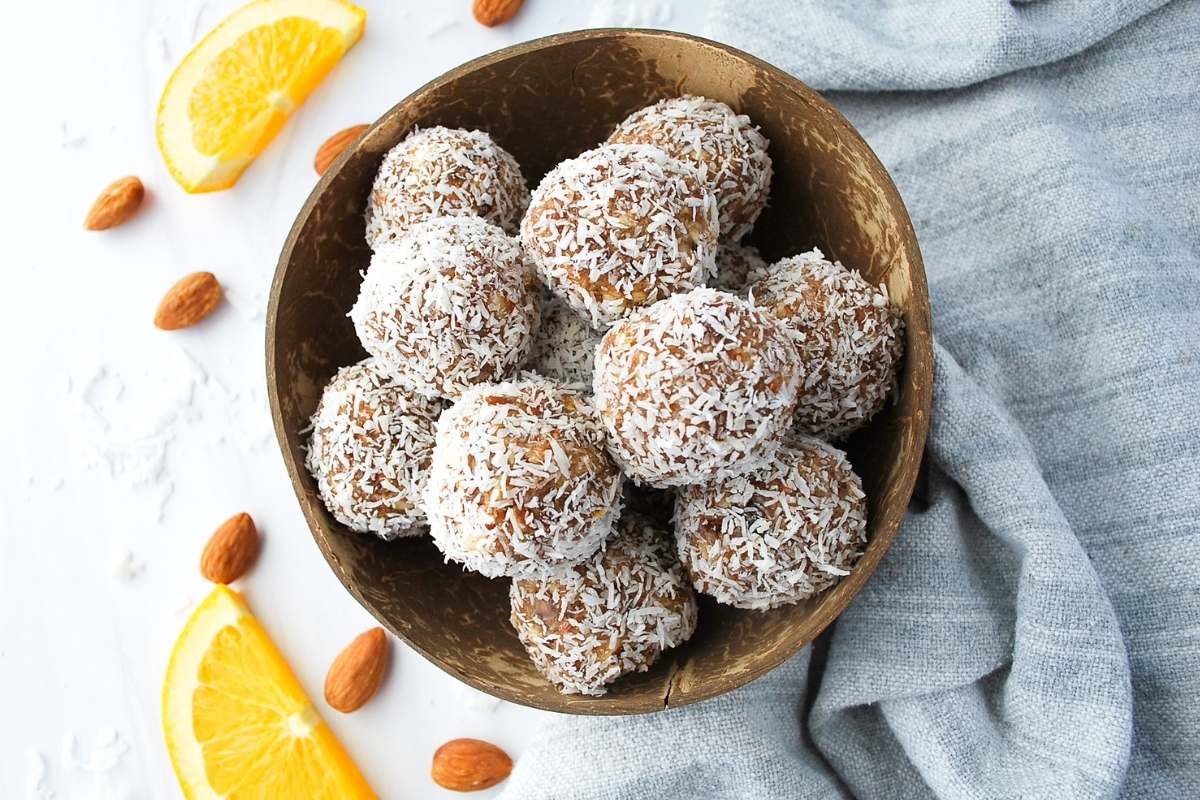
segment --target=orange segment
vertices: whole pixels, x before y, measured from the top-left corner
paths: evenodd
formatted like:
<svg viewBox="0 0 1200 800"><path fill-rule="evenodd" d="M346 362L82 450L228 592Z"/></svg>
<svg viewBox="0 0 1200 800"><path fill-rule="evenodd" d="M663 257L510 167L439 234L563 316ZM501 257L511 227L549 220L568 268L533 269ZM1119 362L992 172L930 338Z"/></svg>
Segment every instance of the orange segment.
<svg viewBox="0 0 1200 800"><path fill-rule="evenodd" d="M163 719L168 750L185 798L256 798L375 798L364 778L313 707L293 673L239 595L220 584L195 611L178 638L168 666L163 693Z"/></svg>
<svg viewBox="0 0 1200 800"><path fill-rule="evenodd" d="M187 192L200 192L228 188L279 131L287 119L362 35L366 13L344 0L255 0L231 14L187 55L170 78L160 101L157 124L158 145L170 172Z"/></svg>

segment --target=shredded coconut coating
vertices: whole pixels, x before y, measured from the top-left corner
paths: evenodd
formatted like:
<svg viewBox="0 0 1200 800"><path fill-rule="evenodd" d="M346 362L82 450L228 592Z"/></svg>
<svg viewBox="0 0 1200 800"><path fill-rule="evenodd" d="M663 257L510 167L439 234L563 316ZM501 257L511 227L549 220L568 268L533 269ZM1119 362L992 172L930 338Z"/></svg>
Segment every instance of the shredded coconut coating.
<svg viewBox="0 0 1200 800"><path fill-rule="evenodd" d="M764 276L768 271L768 265L754 246L735 243L722 243L716 251L715 264L715 277L709 282L712 287L736 294L742 293L750 284Z"/></svg>
<svg viewBox="0 0 1200 800"><path fill-rule="evenodd" d="M717 202L689 167L649 145L606 145L563 162L546 175L535 191L521 228L522 241L544 282L597 328L605 328L634 309L702 285L711 271L717 239Z"/></svg>
<svg viewBox="0 0 1200 800"><path fill-rule="evenodd" d="M804 600L836 584L860 558L866 539L866 505L861 483L842 451L814 438L802 436L783 445L766 465L749 474L731 477L705 486L688 486L677 493L675 519L678 554L697 590L715 597L719 602L747 609L768 609Z"/></svg>
<svg viewBox="0 0 1200 800"><path fill-rule="evenodd" d="M542 375L568 384L585 386L587 391L591 391L595 352L602 335L594 330L588 322L559 298L552 296L543 306L540 326L534 336L529 360L527 367Z"/></svg>
<svg viewBox="0 0 1200 800"><path fill-rule="evenodd" d="M891 305L886 285L872 286L857 272L825 259L820 250L815 250L783 260L769 268L768 274L748 287L750 303L771 313L784 322L794 339L802 362L807 365L807 377L801 390L795 418L796 431L837 442L863 426L882 408L894 389L896 366L903 353L903 321L898 309Z"/></svg>
<svg viewBox="0 0 1200 800"><path fill-rule="evenodd" d="M366 214L366 240L373 249L398 237L413 224L441 216L478 216L514 234L529 200L529 191L517 161L485 132L433 127L414 131L384 156L368 199Z"/></svg>
<svg viewBox="0 0 1200 800"><path fill-rule="evenodd" d="M473 384L506 379L513 375L526 358L540 315L541 291L516 241L491 224L473 217L447 217L416 224L400 238L374 252L357 301L350 313L361 343L400 384L423 394L454 397Z"/></svg>
<svg viewBox="0 0 1200 800"><path fill-rule="evenodd" d="M790 421L802 375L796 360L796 351L781 323L734 295L710 289L699 289L667 299L635 313L608 330L597 352L593 387L596 405L609 435L608 448L626 472L640 481L659 487L708 482L726 475L755 469L769 457Z"/></svg>
<svg viewBox="0 0 1200 800"><path fill-rule="evenodd" d="M649 669L663 651L687 641L696 629L697 600L670 548L666 534L638 516L625 515L618 526L621 532L585 564L560 570L540 580L514 580L510 591L511 621L536 668L564 694L604 695L608 684L625 674Z"/></svg>
<svg viewBox="0 0 1200 800"><path fill-rule="evenodd" d="M431 472L425 498L433 540L446 557L488 577L508 576L535 577L552 567L577 563L593 555L610 535L621 508L622 475L604 449L604 436L593 408L585 393L530 374L520 381L474 387L463 394L438 422Z"/></svg>
<svg viewBox="0 0 1200 800"><path fill-rule="evenodd" d="M739 115L726 104L703 97L686 95L676 98L666 99L635 112L618 125L608 142L648 144L662 148L671 156L695 167L706 185L718 198L720 233L735 242L750 231L767 202L772 174L772 163L768 151L768 140L746 115Z"/></svg>
<svg viewBox="0 0 1200 800"><path fill-rule="evenodd" d="M357 532L372 533L386 540L425 533L426 521L422 498L434 446L434 429L443 405L438 401L411 393L381 372L376 361L369 358L357 364L341 368L326 387L312 419L306 466L316 481L321 499L337 521Z"/></svg>

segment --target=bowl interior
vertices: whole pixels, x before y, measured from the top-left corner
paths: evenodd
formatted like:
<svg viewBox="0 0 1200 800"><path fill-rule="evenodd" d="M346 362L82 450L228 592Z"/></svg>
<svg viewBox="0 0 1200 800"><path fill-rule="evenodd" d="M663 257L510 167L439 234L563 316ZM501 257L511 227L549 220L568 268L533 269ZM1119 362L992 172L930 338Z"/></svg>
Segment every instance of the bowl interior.
<svg viewBox="0 0 1200 800"><path fill-rule="evenodd" d="M870 576L898 528L911 494L926 434L931 382L930 322L924 275L909 219L891 181L869 148L834 109L795 79L743 53L706 40L659 31L597 30L556 36L517 46L467 64L425 86L393 108L327 172L300 213L284 248L273 287L268 322L268 380L277 435L299 499L316 542L347 589L385 625L426 657L461 680L505 700L548 709L579 713L641 713L702 700L735 688L773 668L829 626ZM343 529L327 514L303 465L304 427L334 370L364 357L346 313L354 301L368 257L362 210L381 156L416 126L442 125L486 130L517 158L532 186L555 164L601 142L624 116L649 102L686 92L718 98L751 117L770 139L775 171L770 204L750 238L771 260L816 246L888 287L904 311L907 343L896 402L847 445L853 462L863 479L869 502L869 546L858 566L837 587L805 603L764 613L742 611L702 600L700 626L692 642L665 655L650 671L620 679L602 699L561 695L534 671L508 622L507 581L486 579L445 563L428 538L387 543Z"/></svg>

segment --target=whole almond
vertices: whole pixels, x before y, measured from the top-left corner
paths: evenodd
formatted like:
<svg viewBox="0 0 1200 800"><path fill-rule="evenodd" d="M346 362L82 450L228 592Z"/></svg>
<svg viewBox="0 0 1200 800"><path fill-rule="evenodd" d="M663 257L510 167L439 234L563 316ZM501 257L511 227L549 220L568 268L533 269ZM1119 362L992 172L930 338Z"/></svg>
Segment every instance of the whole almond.
<svg viewBox="0 0 1200 800"><path fill-rule="evenodd" d="M259 536L253 520L249 514L242 512L229 518L214 531L203 551L200 562L200 571L205 578L215 583L229 584L245 574L252 565L259 551Z"/></svg>
<svg viewBox="0 0 1200 800"><path fill-rule="evenodd" d="M314 168L319 175L323 175L333 161L370 126L361 124L346 128L330 136L319 148L314 159Z"/></svg>
<svg viewBox="0 0 1200 800"><path fill-rule="evenodd" d="M92 205L85 219L84 226L87 230L98 231L115 227L125 222L137 211L144 199L144 186L137 176L125 176L106 187Z"/></svg>
<svg viewBox="0 0 1200 800"><path fill-rule="evenodd" d="M521 8L524 0L474 0L472 9L475 19L484 26L491 27L503 24L511 20Z"/></svg>
<svg viewBox="0 0 1200 800"><path fill-rule="evenodd" d="M460 738L445 743L434 753L430 775L436 784L446 789L463 792L487 789L506 779L512 771L513 762L505 752L493 744L478 739Z"/></svg>
<svg viewBox="0 0 1200 800"><path fill-rule="evenodd" d="M195 272L183 277L169 289L160 302L153 323L160 329L169 331L187 328L199 322L213 311L220 302L222 291L220 284L215 276L208 272Z"/></svg>
<svg viewBox="0 0 1200 800"><path fill-rule="evenodd" d="M383 628L376 627L361 634L342 650L330 667L325 680L324 693L329 706L342 713L350 713L358 709L376 694L385 675L390 655L389 641Z"/></svg>

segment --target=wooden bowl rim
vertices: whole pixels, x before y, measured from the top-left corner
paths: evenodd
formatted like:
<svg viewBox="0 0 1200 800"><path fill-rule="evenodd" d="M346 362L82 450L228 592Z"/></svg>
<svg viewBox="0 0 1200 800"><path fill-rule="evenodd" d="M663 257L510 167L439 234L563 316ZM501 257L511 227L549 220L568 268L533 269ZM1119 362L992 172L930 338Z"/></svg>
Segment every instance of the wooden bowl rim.
<svg viewBox="0 0 1200 800"><path fill-rule="evenodd" d="M662 698L642 697L592 698L575 695L556 695L553 702L539 702L456 670L401 632L367 600L318 533L321 524L308 498L299 467L290 456L279 395L275 355L279 300L298 237L327 187L334 181L345 163L383 123L423 97L478 70L556 46L583 41L646 37L683 41L712 48L770 74L830 117L840 134L856 140L883 181L884 194L899 212L903 249L910 265L910 316L923 328L911 337L905 359L915 359L913 373L931 377L915 384L917 412L912 416L912 448L925 449L932 398L932 333L927 284L919 246L907 209L889 173L869 145L842 114L807 84L777 67L737 48L693 34L646 28L596 28L554 34L509 46L463 63L420 86L376 119L352 146L343 151L319 179L300 210L284 242L271 285L266 318L266 377L273 427L291 483L315 543L344 588L388 630L431 663L469 686L505 701L542 710L583 715L626 715L651 713L707 700L738 688L770 672L818 636L841 615L874 572L898 532L900 522L877 533L872 543L878 555L871 564L860 564L839 585L838 598L827 621L809 639L799 641L794 649L782 651L779 657L765 660L727 684L715 681L689 694L683 702L669 703L670 691ZM897 493L906 503L911 499L918 470L899 475Z"/></svg>

